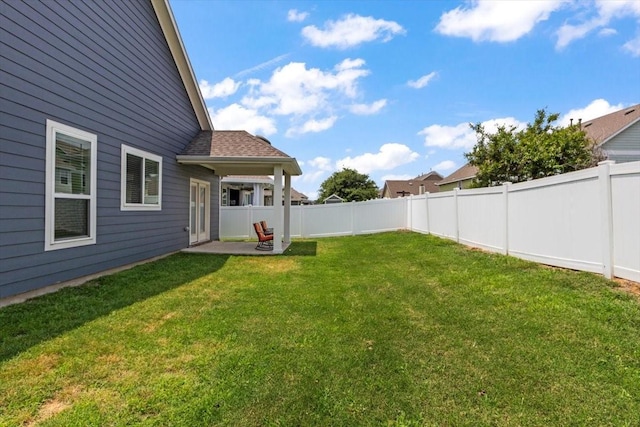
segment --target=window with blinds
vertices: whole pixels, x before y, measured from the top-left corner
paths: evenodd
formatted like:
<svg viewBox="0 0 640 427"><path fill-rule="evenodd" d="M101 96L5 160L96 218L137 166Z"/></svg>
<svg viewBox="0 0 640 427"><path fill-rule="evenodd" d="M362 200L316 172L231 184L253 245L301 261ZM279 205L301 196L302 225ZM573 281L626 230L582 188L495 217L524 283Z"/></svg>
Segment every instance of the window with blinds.
<svg viewBox="0 0 640 427"><path fill-rule="evenodd" d="M124 145L122 147L122 181L121 210L161 210L161 183L162 161L162 157Z"/></svg>
<svg viewBox="0 0 640 427"><path fill-rule="evenodd" d="M93 134L47 119L47 135L46 139L47 149L46 178L45 250L60 249L96 243L96 174L97 136Z"/></svg>

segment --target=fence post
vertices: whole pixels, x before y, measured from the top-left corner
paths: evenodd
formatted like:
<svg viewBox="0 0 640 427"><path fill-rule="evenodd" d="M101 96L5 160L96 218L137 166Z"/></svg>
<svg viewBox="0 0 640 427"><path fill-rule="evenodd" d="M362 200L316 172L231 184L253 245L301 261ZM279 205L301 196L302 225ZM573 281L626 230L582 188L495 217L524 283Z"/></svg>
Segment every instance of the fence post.
<svg viewBox="0 0 640 427"><path fill-rule="evenodd" d="M253 207L254 206L250 205L248 207L248 211L249 221L247 222L247 226L249 230L248 234L246 235L249 237L251 237L252 233L252 231L251 231L253 227L252 225L255 221L254 222Z"/></svg>
<svg viewBox="0 0 640 427"><path fill-rule="evenodd" d="M598 177L600 189L601 222L602 244L602 257L603 275L608 279L613 278L613 238L612 205L611 182L610 165L614 164L614 161L603 161L598 163Z"/></svg>
<svg viewBox="0 0 640 427"><path fill-rule="evenodd" d="M354 235L356 234L355 229L355 217L354 219L355 213L355 201L352 201L350 204L350 211L351 223L351 227L352 235Z"/></svg>
<svg viewBox="0 0 640 427"><path fill-rule="evenodd" d="M509 224L508 205L509 189L512 182L504 182L502 189L503 193L504 215L504 229L503 227L504 238L502 254L507 255L509 254Z"/></svg>
<svg viewBox="0 0 640 427"><path fill-rule="evenodd" d="M427 234L430 234L429 212L429 192L426 192L425 195L426 215L426 230Z"/></svg>
<svg viewBox="0 0 640 427"><path fill-rule="evenodd" d="M406 228L408 228L408 230L413 231L412 220L413 213L412 209L413 201L413 195L409 195L407 202L405 204L405 219L408 223Z"/></svg>
<svg viewBox="0 0 640 427"><path fill-rule="evenodd" d="M454 205L455 227L455 231L454 233L455 241L459 243L460 240L459 235L459 227L458 206L458 196L459 188L455 187L457 188L454 188L454 195L453 193L454 201Z"/></svg>

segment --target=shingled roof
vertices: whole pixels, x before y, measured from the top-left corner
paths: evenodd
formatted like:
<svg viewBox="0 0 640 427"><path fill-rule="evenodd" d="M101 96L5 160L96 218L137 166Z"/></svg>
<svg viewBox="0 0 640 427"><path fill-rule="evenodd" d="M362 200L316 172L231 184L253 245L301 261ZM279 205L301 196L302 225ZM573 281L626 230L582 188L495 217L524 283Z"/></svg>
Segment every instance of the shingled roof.
<svg viewBox="0 0 640 427"><path fill-rule="evenodd" d="M219 175L273 175L273 166L278 165L282 166L284 171L291 175L301 175L302 173L296 159L289 156L285 153L272 146L266 138L259 136L255 136L243 130L213 130L211 131L201 131L187 146L177 158L180 163L187 164L199 164L214 169Z"/></svg>
<svg viewBox="0 0 640 427"><path fill-rule="evenodd" d="M477 175L478 168L467 163L439 182L437 184L438 186L451 183L473 178Z"/></svg>
<svg viewBox="0 0 640 427"><path fill-rule="evenodd" d="M640 119L640 104L635 105L588 121L582 122L582 128L590 139L594 141L596 144L600 145L606 142L611 138L632 124Z"/></svg>
<svg viewBox="0 0 640 427"><path fill-rule="evenodd" d="M424 192L438 192L438 188L435 183L442 179L442 177L439 173L433 171L426 174L423 174L411 180L386 180L381 193L382 196L388 194L390 198L394 198L420 194L420 186L424 185Z"/></svg>

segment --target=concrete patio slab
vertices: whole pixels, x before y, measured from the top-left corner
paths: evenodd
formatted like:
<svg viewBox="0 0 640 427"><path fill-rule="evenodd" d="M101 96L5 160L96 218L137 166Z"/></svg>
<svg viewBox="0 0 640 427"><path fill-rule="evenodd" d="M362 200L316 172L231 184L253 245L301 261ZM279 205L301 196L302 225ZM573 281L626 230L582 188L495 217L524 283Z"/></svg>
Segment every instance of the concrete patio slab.
<svg viewBox="0 0 640 427"><path fill-rule="evenodd" d="M272 251L258 250L256 248L257 242L236 242L212 241L204 244L183 249L182 252L197 253L223 254L232 255L253 255L257 256L266 255L277 255L279 254ZM290 243L282 242L282 249L284 253L290 244Z"/></svg>

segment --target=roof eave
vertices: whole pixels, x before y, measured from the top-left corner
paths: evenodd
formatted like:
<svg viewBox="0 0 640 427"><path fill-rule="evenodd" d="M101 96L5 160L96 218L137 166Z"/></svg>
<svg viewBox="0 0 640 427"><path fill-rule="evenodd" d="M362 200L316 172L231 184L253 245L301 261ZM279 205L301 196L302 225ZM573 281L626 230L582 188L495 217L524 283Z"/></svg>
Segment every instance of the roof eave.
<svg viewBox="0 0 640 427"><path fill-rule="evenodd" d="M295 158L275 157L240 157L242 156L226 157L179 155L175 157L180 164L195 164L200 165L214 169L218 175L227 175L240 174L239 170L255 171L264 168L272 168L279 165L283 167L283 171L290 175L295 176L302 175L302 171L296 159Z"/></svg>
<svg viewBox="0 0 640 427"><path fill-rule="evenodd" d="M164 35L190 100L200 126L202 130L213 130L213 125L211 121L203 98L193 70L168 1L169 0L150 0Z"/></svg>
<svg viewBox="0 0 640 427"><path fill-rule="evenodd" d="M439 186L441 185L444 185L463 181L473 179L477 176L475 175L471 175L473 176L469 176L456 179L452 180L444 181L445 180L435 183L433 184Z"/></svg>

